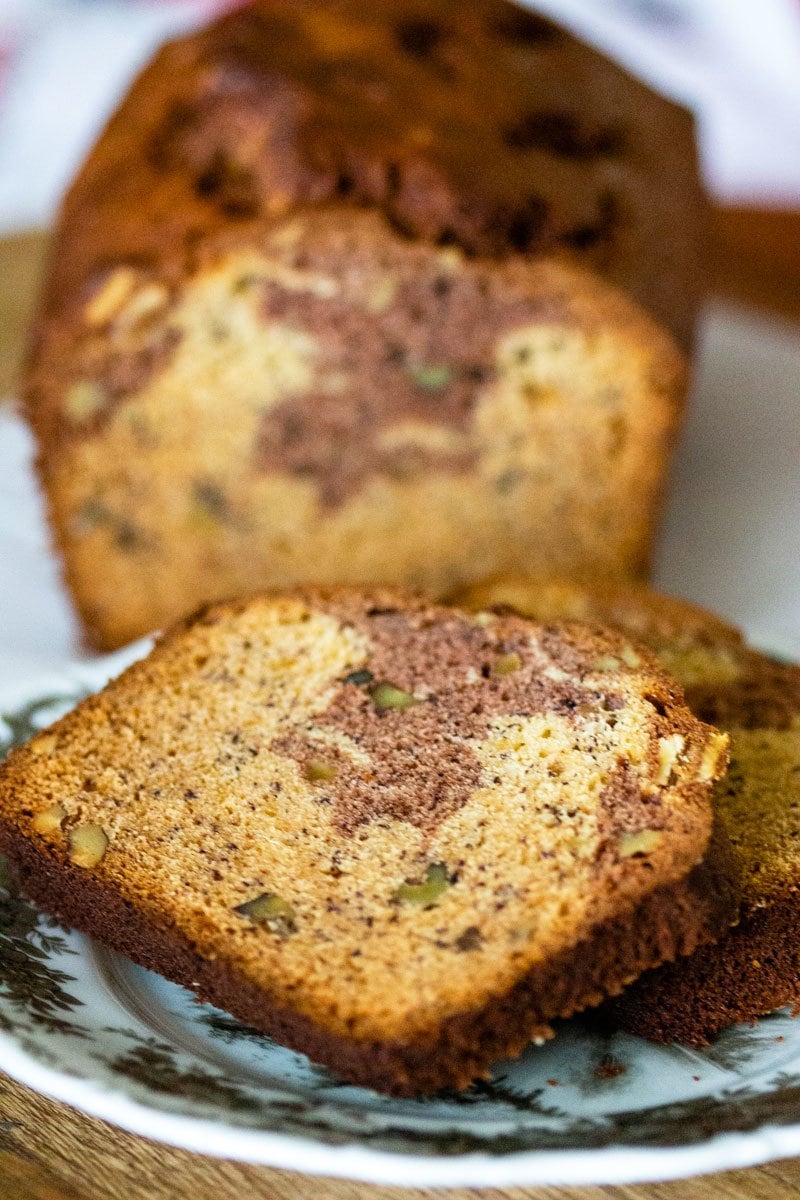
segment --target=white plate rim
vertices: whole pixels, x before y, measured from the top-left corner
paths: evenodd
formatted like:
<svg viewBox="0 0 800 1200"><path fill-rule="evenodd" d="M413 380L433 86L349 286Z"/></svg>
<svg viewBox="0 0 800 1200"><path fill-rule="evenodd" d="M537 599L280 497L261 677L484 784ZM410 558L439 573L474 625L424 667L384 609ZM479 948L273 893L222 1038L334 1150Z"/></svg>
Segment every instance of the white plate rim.
<svg viewBox="0 0 800 1200"><path fill-rule="evenodd" d="M750 1130L727 1131L687 1145L648 1147L626 1144L570 1150L533 1150L496 1154L477 1152L449 1155L410 1154L366 1146L355 1141L334 1145L300 1135L240 1127L218 1120L171 1112L153 1107L96 1078L73 1075L48 1065L21 1047L12 1034L0 1030L0 1070L19 1083L44 1096L129 1133L208 1157L382 1185L414 1187L487 1187L627 1185L679 1179L757 1165L800 1154L800 1124L766 1124ZM0 691L6 703L66 684L94 690L149 651L153 641L145 638L113 654L55 665L49 671L35 670L14 681L6 680ZM770 638L772 653L783 650Z"/></svg>
<svg viewBox="0 0 800 1200"><path fill-rule="evenodd" d="M800 1124L762 1127L751 1131L719 1134L702 1143L684 1147L646 1148L621 1145L593 1149L532 1151L497 1156L475 1153L442 1157L402 1154L351 1144L333 1146L300 1136L237 1128L217 1121L157 1110L97 1081L68 1075L43 1064L20 1048L11 1035L0 1032L1 1069L14 1080L49 1098L133 1134L208 1157L382 1185L424 1187L596 1186L633 1184L677 1179L756 1165L800 1153Z"/></svg>

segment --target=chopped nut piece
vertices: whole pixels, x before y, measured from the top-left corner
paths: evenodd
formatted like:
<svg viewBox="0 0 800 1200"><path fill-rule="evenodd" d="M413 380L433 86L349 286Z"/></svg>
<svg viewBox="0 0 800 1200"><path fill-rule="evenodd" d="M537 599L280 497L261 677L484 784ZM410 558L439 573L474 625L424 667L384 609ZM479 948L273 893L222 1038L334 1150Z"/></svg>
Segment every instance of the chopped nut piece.
<svg viewBox="0 0 800 1200"><path fill-rule="evenodd" d="M162 284L152 283L140 289L121 310L117 315L115 325L124 331L128 330L152 317L166 307L169 301L169 293Z"/></svg>
<svg viewBox="0 0 800 1200"><path fill-rule="evenodd" d="M369 670L364 669L360 669L352 672L345 676L343 680L345 684L363 685L372 683L374 676Z"/></svg>
<svg viewBox="0 0 800 1200"><path fill-rule="evenodd" d="M669 782L678 759L684 748L685 740L680 734L675 734L668 737L660 738L658 745L658 767L653 781L659 785L665 785Z"/></svg>
<svg viewBox="0 0 800 1200"><path fill-rule="evenodd" d="M645 855L656 849L663 837L662 831L645 829L640 831L623 835L620 839L618 846L619 857L624 858L640 855Z"/></svg>
<svg viewBox="0 0 800 1200"><path fill-rule="evenodd" d="M601 656L595 661L593 669L598 672L602 672L611 671L619 669L621 663L619 659L609 654Z"/></svg>
<svg viewBox="0 0 800 1200"><path fill-rule="evenodd" d="M264 893L256 898L236 907L234 912L256 924L265 924L273 931L284 937L294 932L296 928L295 912L291 904L275 893Z"/></svg>
<svg viewBox="0 0 800 1200"><path fill-rule="evenodd" d="M323 392L327 395L341 395L349 389L350 385L350 377L344 372L332 372L321 377L318 381L318 385Z"/></svg>
<svg viewBox="0 0 800 1200"><path fill-rule="evenodd" d="M87 421L97 414L107 402L106 390L99 383L89 380L82 380L72 385L67 391L64 398L64 409L71 422L80 423Z"/></svg>
<svg viewBox="0 0 800 1200"><path fill-rule="evenodd" d="M726 764L729 739L727 735L722 733L716 733L711 735L707 743L702 756L698 773L698 781L707 782L721 775L724 770Z"/></svg>
<svg viewBox="0 0 800 1200"><path fill-rule="evenodd" d="M442 267L447 270L457 270L462 264L464 257L463 251L454 246L447 246L437 252L437 257Z"/></svg>
<svg viewBox="0 0 800 1200"><path fill-rule="evenodd" d="M134 290L137 278L136 272L128 266L119 268L110 274L97 292L86 305L84 311L84 318L87 325L97 328L112 320L119 312Z"/></svg>
<svg viewBox="0 0 800 1200"><path fill-rule="evenodd" d="M497 620L496 614L486 611L481 611L476 613L475 612L473 619L475 624L482 627L487 627Z"/></svg>
<svg viewBox="0 0 800 1200"><path fill-rule="evenodd" d="M495 490L501 495L509 495L525 478L526 474L525 470L512 468L501 473L494 481Z"/></svg>
<svg viewBox="0 0 800 1200"><path fill-rule="evenodd" d="M392 710L405 710L422 702L412 694L403 690L388 682L380 682L371 687L370 692L374 705L379 711Z"/></svg>
<svg viewBox="0 0 800 1200"><path fill-rule="evenodd" d="M337 772L336 764L318 759L312 759L306 764L305 771L305 776L311 782L329 782L336 778Z"/></svg>
<svg viewBox="0 0 800 1200"><path fill-rule="evenodd" d="M230 523L230 513L227 498L223 490L216 484L204 481L195 481L192 487L193 502L188 512L189 523L200 532L209 530L217 533L221 524Z"/></svg>
<svg viewBox="0 0 800 1200"><path fill-rule="evenodd" d="M28 748L29 752L36 756L38 756L51 753L57 743L56 735L52 733L44 733L37 736L29 743Z"/></svg>
<svg viewBox="0 0 800 1200"><path fill-rule="evenodd" d="M519 654L515 652L511 652L500 656L495 662L493 666L493 673L496 675L506 675L511 674L519 670L522 665L522 660Z"/></svg>
<svg viewBox="0 0 800 1200"><path fill-rule="evenodd" d="M395 902L412 904L425 908L431 907L437 903L441 896L450 886L450 880L445 863L435 863L428 866L424 882L420 883L403 883L394 891L393 898Z"/></svg>
<svg viewBox="0 0 800 1200"><path fill-rule="evenodd" d="M453 944L456 949L461 952L467 952L480 949L483 943L483 938L478 927L474 926L469 926L458 937Z"/></svg>
<svg viewBox="0 0 800 1200"><path fill-rule="evenodd" d="M381 277L367 294L366 305L368 311L375 313L383 312L391 303L397 292L397 282L390 274Z"/></svg>
<svg viewBox="0 0 800 1200"><path fill-rule="evenodd" d="M72 863L83 868L90 868L96 866L103 858L109 845L109 838L101 826L96 824L77 825L69 834L69 858Z"/></svg>
<svg viewBox="0 0 800 1200"><path fill-rule="evenodd" d="M60 804L55 804L40 812L32 818L31 826L34 831L41 834L50 834L59 831L67 815L66 811Z"/></svg>
<svg viewBox="0 0 800 1200"><path fill-rule="evenodd" d="M641 668L642 662L640 655L635 651L633 647L626 644L621 652L622 661L628 666L633 669Z"/></svg>
<svg viewBox="0 0 800 1200"><path fill-rule="evenodd" d="M272 243L279 247L284 248L290 247L296 244L303 235L306 227L301 221L293 221L276 229L271 235L270 239Z"/></svg>
<svg viewBox="0 0 800 1200"><path fill-rule="evenodd" d="M407 369L417 386L427 390L440 390L447 386L453 379L453 370L445 364L409 364Z"/></svg>

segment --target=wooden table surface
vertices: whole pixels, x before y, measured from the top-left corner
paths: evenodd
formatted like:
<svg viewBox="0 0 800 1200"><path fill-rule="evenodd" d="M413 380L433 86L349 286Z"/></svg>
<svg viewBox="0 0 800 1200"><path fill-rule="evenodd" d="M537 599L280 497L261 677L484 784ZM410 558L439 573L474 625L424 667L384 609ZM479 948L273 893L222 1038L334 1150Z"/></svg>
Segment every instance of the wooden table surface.
<svg viewBox="0 0 800 1200"><path fill-rule="evenodd" d="M0 1200L307 1200L410 1200L427 1196L440 1200L463 1200L478 1196L485 1200L772 1200L796 1200L800 1194L800 1159L688 1181L629 1187L564 1189L556 1188L413 1191L399 1187L379 1187L324 1179L204 1158L138 1138L37 1095L0 1075ZM715 293L793 321L800 321L800 212L751 212L744 210L719 210L715 215L711 242ZM45 238L33 232L0 243L0 399L11 391L18 369L25 328L45 250Z"/></svg>

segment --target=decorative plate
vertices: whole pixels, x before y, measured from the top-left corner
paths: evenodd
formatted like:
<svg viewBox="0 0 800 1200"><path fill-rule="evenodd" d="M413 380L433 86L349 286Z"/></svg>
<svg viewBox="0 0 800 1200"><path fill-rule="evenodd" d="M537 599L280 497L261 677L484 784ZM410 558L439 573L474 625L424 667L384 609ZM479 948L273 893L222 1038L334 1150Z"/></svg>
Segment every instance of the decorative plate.
<svg viewBox="0 0 800 1200"><path fill-rule="evenodd" d="M762 1161L800 1151L800 1023L780 1012L754 1026L729 1030L707 1051L654 1047L626 1035L599 1031L589 1020L564 1023L552 1043L497 1066L490 1082L422 1101L389 1099L339 1082L331 1074L171 984L53 922L14 894L4 873L0 888L0 1066L20 1082L129 1130L203 1153L319 1173L416 1186L620 1183L681 1176ZM0 742L3 752L61 714L146 648L142 643L132 651L3 691L0 697Z"/></svg>

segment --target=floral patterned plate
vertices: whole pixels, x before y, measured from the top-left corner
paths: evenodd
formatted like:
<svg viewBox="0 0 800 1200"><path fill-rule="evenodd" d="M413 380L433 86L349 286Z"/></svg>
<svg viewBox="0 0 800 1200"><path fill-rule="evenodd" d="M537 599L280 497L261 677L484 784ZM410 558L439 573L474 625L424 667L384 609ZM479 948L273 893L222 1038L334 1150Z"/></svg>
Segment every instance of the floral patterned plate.
<svg viewBox="0 0 800 1200"><path fill-rule="evenodd" d="M131 1131L203 1153L319 1173L413 1186L450 1185L602 1184L667 1178L750 1164L800 1151L800 1023L779 1012L755 1026L730 1029L706 1052L653 1047L623 1034L603 1032L587 1020L565 1023L553 1043L530 1050L517 1061L498 1064L490 1082L423 1101L389 1099L340 1082L328 1072L214 1009L197 1003L190 994L52 922L14 894L4 877L0 889L0 1067L22 1083ZM131 656L131 651L48 678L33 681L0 694L0 749L24 740L118 670Z"/></svg>

